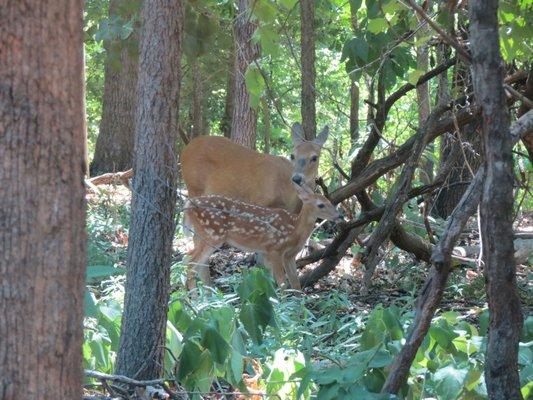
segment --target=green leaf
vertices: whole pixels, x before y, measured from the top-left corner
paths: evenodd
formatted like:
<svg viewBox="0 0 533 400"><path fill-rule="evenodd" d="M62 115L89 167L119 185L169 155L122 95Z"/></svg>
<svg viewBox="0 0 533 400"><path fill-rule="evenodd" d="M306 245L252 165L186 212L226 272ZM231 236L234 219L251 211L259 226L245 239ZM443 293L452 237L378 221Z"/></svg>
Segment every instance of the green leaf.
<svg viewBox="0 0 533 400"><path fill-rule="evenodd" d="M533 381L526 384L526 385L522 387L521 392L523 398L525 399L529 399L533 398Z"/></svg>
<svg viewBox="0 0 533 400"><path fill-rule="evenodd" d="M96 298L94 294L87 290L85 290L84 297L84 313L86 317L90 317L95 318L98 316L98 309L96 305Z"/></svg>
<svg viewBox="0 0 533 400"><path fill-rule="evenodd" d="M279 51L279 35L276 29L270 24L266 25L261 25L254 33L253 37L253 41L260 43L262 55L276 55Z"/></svg>
<svg viewBox="0 0 533 400"><path fill-rule="evenodd" d="M421 76L424 74L424 71L418 70L413 70L415 71L411 71L408 76L408 82L413 85L417 85L416 84Z"/></svg>
<svg viewBox="0 0 533 400"><path fill-rule="evenodd" d="M351 13L355 14L360 8L362 4L362 0L349 0L350 2L351 9Z"/></svg>
<svg viewBox="0 0 533 400"><path fill-rule="evenodd" d="M230 351L230 347L226 341L222 337L218 332L214 326L210 326L208 325L205 329L203 333L201 341L201 345L205 348L209 350L214 361L219 364L223 364L226 360L228 356Z"/></svg>
<svg viewBox="0 0 533 400"><path fill-rule="evenodd" d="M376 34L379 33L384 32L387 30L388 26L387 20L384 18L374 18L376 19L372 19L368 20L368 30L372 33Z"/></svg>
<svg viewBox="0 0 533 400"><path fill-rule="evenodd" d="M277 11L274 5L268 0L257 0L254 4L253 11L254 15L261 21L267 23L273 22L276 17Z"/></svg>
<svg viewBox="0 0 533 400"><path fill-rule="evenodd" d="M260 98L263 91L266 85L263 77L260 71L255 65L251 64L248 68L245 74L245 80L246 86L250 96L250 106L256 110L259 106Z"/></svg>
<svg viewBox="0 0 533 400"><path fill-rule="evenodd" d="M437 392L442 398L453 399L457 398L463 389L464 384L468 373L468 369L458 369L451 365L450 365L438 370L434 375L434 380L438 382L436 386Z"/></svg>
<svg viewBox="0 0 533 400"><path fill-rule="evenodd" d="M198 344L191 340L187 340L184 344L180 357L180 361L178 373L178 378L180 381L195 371L199 360L202 353L201 349Z"/></svg>
<svg viewBox="0 0 533 400"><path fill-rule="evenodd" d="M262 344L262 331L261 326L265 326L261 322L261 317L258 317L258 309L257 305L253 304L245 304L241 307L241 311L239 316L242 323L244 327L254 343L258 344Z"/></svg>
<svg viewBox="0 0 533 400"><path fill-rule="evenodd" d="M93 280L97 278L105 278L116 275L125 274L125 268L117 268L112 266L106 265L89 265L86 270L86 280Z"/></svg>
<svg viewBox="0 0 533 400"><path fill-rule="evenodd" d="M480 379L482 375L482 371L479 369L473 369L469 370L466 378L464 384L467 390L470 391L474 389L479 383Z"/></svg>
<svg viewBox="0 0 533 400"><path fill-rule="evenodd" d="M234 350L231 354L228 365L230 374L228 374L229 380L232 385L237 386L242 382L243 367L243 362L244 358L239 352Z"/></svg>
<svg viewBox="0 0 533 400"><path fill-rule="evenodd" d="M338 395L339 389L339 385L332 385L328 386L321 386L317 394L317 399L320 400L328 400L339 399Z"/></svg>
<svg viewBox="0 0 533 400"><path fill-rule="evenodd" d="M286 9L288 10L292 10L298 2L298 0L280 0L280 4Z"/></svg>
<svg viewBox="0 0 533 400"><path fill-rule="evenodd" d="M183 333L192 325L192 319L185 310L182 303L179 301L175 301L170 304L168 314L169 319L178 330Z"/></svg>

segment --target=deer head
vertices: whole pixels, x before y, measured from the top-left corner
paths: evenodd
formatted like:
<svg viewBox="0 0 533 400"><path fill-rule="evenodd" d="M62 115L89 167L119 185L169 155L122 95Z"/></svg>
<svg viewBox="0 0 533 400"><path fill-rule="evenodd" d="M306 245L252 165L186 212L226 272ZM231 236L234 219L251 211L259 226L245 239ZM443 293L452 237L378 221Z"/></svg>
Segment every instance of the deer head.
<svg viewBox="0 0 533 400"><path fill-rule="evenodd" d="M294 168L292 176L292 181L298 185L308 185L314 188L318 170L318 162L321 150L329 134L329 129L327 125L314 140L310 141L305 140L302 127L300 123L294 123L291 130L292 135L293 151L290 158Z"/></svg>
<svg viewBox="0 0 533 400"><path fill-rule="evenodd" d="M314 211L313 215L316 215L316 218L332 221L342 221L342 216L331 202L325 197L319 194L313 192L306 186L301 186L297 184L293 184L300 198L305 206L312 206Z"/></svg>

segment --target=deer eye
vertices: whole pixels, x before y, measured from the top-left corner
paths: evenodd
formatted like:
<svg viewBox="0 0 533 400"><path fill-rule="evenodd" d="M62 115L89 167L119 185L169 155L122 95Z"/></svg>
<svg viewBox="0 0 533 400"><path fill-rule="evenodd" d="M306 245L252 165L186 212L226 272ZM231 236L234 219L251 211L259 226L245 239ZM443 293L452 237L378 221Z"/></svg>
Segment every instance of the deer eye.
<svg viewBox="0 0 533 400"><path fill-rule="evenodd" d="M319 203L318 206L318 208L322 209L326 206L322 203Z"/></svg>
<svg viewBox="0 0 533 400"><path fill-rule="evenodd" d="M294 154L290 154L290 159L292 160L296 159L295 158Z"/></svg>
<svg viewBox="0 0 533 400"><path fill-rule="evenodd" d="M316 162L318 158L316 155L313 155L310 159L311 162Z"/></svg>

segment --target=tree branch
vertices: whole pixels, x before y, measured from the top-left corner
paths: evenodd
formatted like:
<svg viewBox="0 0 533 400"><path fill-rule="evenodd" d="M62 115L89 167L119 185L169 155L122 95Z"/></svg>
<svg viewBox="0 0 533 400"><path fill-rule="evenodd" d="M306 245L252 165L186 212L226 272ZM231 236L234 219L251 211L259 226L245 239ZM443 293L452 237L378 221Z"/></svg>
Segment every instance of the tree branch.
<svg viewBox="0 0 533 400"><path fill-rule="evenodd" d="M470 63L471 62L471 58L467 51L452 37L445 32L438 24L431 19L421 7L412 0L407 0L407 2L413 10L418 13L420 17L426 21L441 37L445 41L454 48L455 48L458 54L466 61Z"/></svg>
<svg viewBox="0 0 533 400"><path fill-rule="evenodd" d="M480 202L485 171L482 166L477 172L474 178L450 217L446 228L437 245L433 250L432 257L433 266L430 275L420 291L417 303L416 316L407 341L390 368L390 372L381 392L388 393L397 393L406 381L412 363L420 346L428 331L435 312L441 300L452 265L452 253L456 242L470 216L474 214ZM522 137L533 130L533 110L530 110L511 125L510 131L513 144L517 143Z"/></svg>
<svg viewBox="0 0 533 400"><path fill-rule="evenodd" d="M452 264L451 257L454 245L469 218L475 211L480 201L484 175L484 169L480 168L474 179L453 212L448 223L445 231L434 250L432 255L433 265L429 276L419 293L416 308L416 315L409 335L401 351L392 364L389 374L382 389L383 393L398 393L409 375L410 367L423 340L429 328L436 309L441 300Z"/></svg>

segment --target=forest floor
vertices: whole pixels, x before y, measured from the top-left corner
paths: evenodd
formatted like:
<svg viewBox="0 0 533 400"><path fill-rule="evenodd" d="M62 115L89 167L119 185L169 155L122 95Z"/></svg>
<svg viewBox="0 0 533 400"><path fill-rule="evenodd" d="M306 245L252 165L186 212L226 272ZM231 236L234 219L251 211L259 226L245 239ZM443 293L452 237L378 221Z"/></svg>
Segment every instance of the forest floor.
<svg viewBox="0 0 533 400"><path fill-rule="evenodd" d="M312 363L312 369L326 370L349 364L350 358L364 350L364 341L374 337L367 346L381 346L379 339L391 342L383 356L387 359L394 353L393 335L398 344L411 322L417 293L427 277L429 266L392 246L388 246L374 276L372 287L368 295L360 295L364 268L357 255L363 249L357 244L352 247L333 271L299 295L289 291L279 293L274 306L279 333L265 333L267 339L263 346L249 348L252 363L258 363L268 371L281 349L299 349ZM84 355L86 368L109 373L113 371L114 355L118 346L124 287L124 270L127 251L131 193L126 186L101 185L96 192L87 191L88 204L89 258L87 289L94 302L93 310L86 308ZM419 379L410 386L413 393L429 393L427 398L460 399L463 382L455 382L453 388L459 390L456 397L439 396L451 389L441 385L438 371L448 374L448 368L476 377L467 399L487 399L481 378L484 356L461 345L465 340L480 349L477 343L485 333L488 319L483 275L474 262L457 265L450 277L437 317L435 329L429 331L428 340L441 346L427 355L435 359L421 360L415 370ZM243 279L241 274L255 265L254 256L226 246L214 253L209 261L211 274L217 291L216 300L192 299L184 289L184 275L183 256L192 244L178 222L174 246L172 298L185 301L192 310L192 316L216 303L236 306L236 288ZM520 263L517 268L517 284L525 320L529 316L521 348L521 381L528 383L533 377L533 342L533 273L531 268L533 239L521 244ZM459 244L458 253L472 261L476 258L475 249L479 247L476 226L473 222ZM515 229L533 234L533 212L524 212L516 220ZM319 247L327 245L333 233L319 229L312 237ZM267 373L262 376L262 390L271 390ZM219 390L230 392L232 387L220 380ZM432 374L425 370L425 362L435 362ZM300 273L316 267L316 263L305 266ZM373 333L365 339L365 329ZM393 334L399 323L402 328Z"/></svg>

